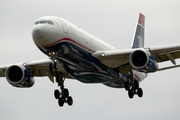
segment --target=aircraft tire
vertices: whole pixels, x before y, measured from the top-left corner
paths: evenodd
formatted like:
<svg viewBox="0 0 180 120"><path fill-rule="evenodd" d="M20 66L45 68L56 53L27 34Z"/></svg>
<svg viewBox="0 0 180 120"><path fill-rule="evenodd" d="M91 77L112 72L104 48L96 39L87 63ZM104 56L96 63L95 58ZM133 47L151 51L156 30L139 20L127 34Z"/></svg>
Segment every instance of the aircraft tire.
<svg viewBox="0 0 180 120"><path fill-rule="evenodd" d="M134 96L134 92L131 88L128 92L128 95L131 100Z"/></svg>
<svg viewBox="0 0 180 120"><path fill-rule="evenodd" d="M69 93L68 89L64 89L63 92L64 97L67 98L69 97Z"/></svg>
<svg viewBox="0 0 180 120"><path fill-rule="evenodd" d="M71 106L72 106L73 102L73 100L71 96L69 96L67 100L68 105Z"/></svg>
<svg viewBox="0 0 180 120"><path fill-rule="evenodd" d="M139 88L137 92L137 94L140 98L141 97L143 96L143 92L142 88Z"/></svg>
<svg viewBox="0 0 180 120"><path fill-rule="evenodd" d="M64 104L64 98L62 97L58 99L58 103L61 108Z"/></svg>
<svg viewBox="0 0 180 120"><path fill-rule="evenodd" d="M130 88L129 82L127 80L125 83L125 89L127 92Z"/></svg>
<svg viewBox="0 0 180 120"><path fill-rule="evenodd" d="M55 90L54 93L55 100L56 98L57 100L60 96L60 94L59 90Z"/></svg>

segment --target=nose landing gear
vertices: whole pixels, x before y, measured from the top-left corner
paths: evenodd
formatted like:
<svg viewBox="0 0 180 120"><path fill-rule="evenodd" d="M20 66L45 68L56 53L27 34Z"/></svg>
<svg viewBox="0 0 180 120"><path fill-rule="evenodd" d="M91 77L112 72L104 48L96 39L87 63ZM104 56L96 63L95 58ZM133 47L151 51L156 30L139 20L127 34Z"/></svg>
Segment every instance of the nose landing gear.
<svg viewBox="0 0 180 120"><path fill-rule="evenodd" d="M56 89L54 92L54 95L55 99L58 99L58 103L61 108L64 104L65 103L66 103L70 106L72 106L73 102L73 98L70 96L69 95L69 91L66 87L65 89L64 86L65 77L63 77L63 74L59 72L56 72L56 81L58 84L59 87L60 85L60 91Z"/></svg>
<svg viewBox="0 0 180 120"><path fill-rule="evenodd" d="M56 81L58 84L59 87L60 85L60 92L57 88L54 92L54 95L55 99L58 99L58 103L60 107L63 107L64 103L66 103L70 106L72 106L73 102L73 98L70 96L69 95L69 90L66 88L64 88L64 83L66 75L63 74L63 73L56 71L55 72ZM57 64L55 61L52 65L52 63L49 64L49 69L52 73L53 68L55 70L59 69L58 68Z"/></svg>
<svg viewBox="0 0 180 120"><path fill-rule="evenodd" d="M60 90L55 90L54 93L55 98L58 99L58 103L61 108L64 104L65 103L67 103L70 107L73 103L73 100L71 96L69 96L69 92L68 89L64 88L65 89L61 90L63 92L58 91Z"/></svg>
<svg viewBox="0 0 180 120"><path fill-rule="evenodd" d="M56 81L58 84L59 87L60 85L60 91L56 89L54 92L54 95L55 99L58 99L58 103L61 108L64 104L65 103L66 103L70 106L72 106L73 102L73 100L71 96L69 96L69 90L66 88L64 88L64 82L66 77L67 76L62 73L56 70L58 70L58 64L56 59L54 58L57 56L56 52L52 51L49 51L48 49L47 53L52 61L53 62L49 64L49 70L51 73L55 72ZM53 71L54 70L56 71Z"/></svg>

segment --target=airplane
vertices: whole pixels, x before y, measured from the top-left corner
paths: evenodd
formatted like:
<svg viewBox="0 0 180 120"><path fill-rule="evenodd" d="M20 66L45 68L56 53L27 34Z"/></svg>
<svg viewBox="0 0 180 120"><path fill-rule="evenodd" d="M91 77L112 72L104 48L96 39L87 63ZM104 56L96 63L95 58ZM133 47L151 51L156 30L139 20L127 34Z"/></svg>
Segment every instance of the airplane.
<svg viewBox="0 0 180 120"><path fill-rule="evenodd" d="M139 16L134 36L132 42L131 49L126 49L120 50L106 43L100 39L92 35L62 18L52 16L48 16L42 17L36 20L32 32L32 37L35 44L39 49L43 53L48 57L47 59L14 64L4 65L0 65L0 77L5 77L9 84L15 87L22 88L28 88L33 86L35 81L33 77L42 77L47 76L53 83L57 81L60 90L56 89L54 92L54 96L58 101L59 106L62 107L66 103L71 107L73 103L73 98L70 96L69 91L64 85L65 79L75 79L81 82L90 84L95 83L101 83L109 87L118 88L124 88L128 93L129 98L132 99L134 95L143 96L143 91L139 84L143 80L148 76L148 73L152 73L158 71L165 70L173 68L180 67L180 65L176 65L175 59L180 58L180 44L165 45L152 47L144 47L145 17L141 12ZM164 62L166 61L170 61L175 65L159 68L158 63Z"/></svg>

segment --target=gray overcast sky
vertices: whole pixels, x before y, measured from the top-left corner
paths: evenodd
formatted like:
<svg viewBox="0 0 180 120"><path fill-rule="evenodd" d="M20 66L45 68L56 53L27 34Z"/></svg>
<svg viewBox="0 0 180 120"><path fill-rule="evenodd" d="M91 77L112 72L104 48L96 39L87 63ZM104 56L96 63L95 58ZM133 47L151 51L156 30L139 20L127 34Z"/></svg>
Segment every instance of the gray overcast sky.
<svg viewBox="0 0 180 120"><path fill-rule="evenodd" d="M16 63L42 59L48 58L44 54L39 51L33 42L31 34L33 25L37 18L48 15L61 17L69 21L119 49L126 49L130 48L131 42L133 36L139 13L143 13L146 19L145 26L145 47L178 43L180 43L180 6L180 0L128 0L124 1L120 0L91 0L87 1L83 0L31 0L27 1L21 0L1 0L0 3L0 55L0 64ZM24 89L16 88L9 85L5 78L0 78L0 119L12 120L25 120L40 119L47 120L52 119L73 120L99 120L97 119L106 120L120 120L118 119L129 120L135 119L144 120L161 120L159 119L168 120L180 120L180 81L179 74L180 68L150 74L148 78L143 81L140 85L144 91L143 99L136 96L131 101L128 97L127 92L123 89L116 89L107 87L100 84L86 84L73 80L66 79L65 86L67 86L74 100L74 103L72 107L65 105L62 109L58 106L57 102L54 98L53 92L57 88L57 84L52 84L47 77L41 78L35 78L36 82L32 88ZM162 65L168 65L173 65L169 62Z"/></svg>

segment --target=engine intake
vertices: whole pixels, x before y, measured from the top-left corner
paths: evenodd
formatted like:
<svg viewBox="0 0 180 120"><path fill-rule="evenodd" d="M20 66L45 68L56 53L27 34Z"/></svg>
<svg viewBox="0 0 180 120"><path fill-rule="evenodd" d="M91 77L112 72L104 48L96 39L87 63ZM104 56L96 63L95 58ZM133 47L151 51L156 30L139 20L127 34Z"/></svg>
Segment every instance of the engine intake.
<svg viewBox="0 0 180 120"><path fill-rule="evenodd" d="M13 65L14 66L10 66L6 71L5 75L7 80L12 86L24 88L26 87L30 87L33 86L35 81L31 73L28 69L23 66Z"/></svg>
<svg viewBox="0 0 180 120"><path fill-rule="evenodd" d="M138 49L138 50L133 51L130 56L129 60L131 65L134 69L139 71L141 72L150 73L148 72L153 72L157 71L158 67L158 65L154 56L146 50L142 49Z"/></svg>

